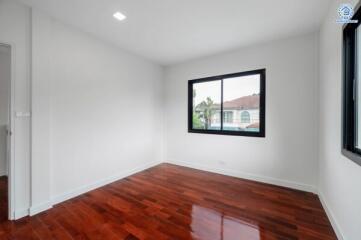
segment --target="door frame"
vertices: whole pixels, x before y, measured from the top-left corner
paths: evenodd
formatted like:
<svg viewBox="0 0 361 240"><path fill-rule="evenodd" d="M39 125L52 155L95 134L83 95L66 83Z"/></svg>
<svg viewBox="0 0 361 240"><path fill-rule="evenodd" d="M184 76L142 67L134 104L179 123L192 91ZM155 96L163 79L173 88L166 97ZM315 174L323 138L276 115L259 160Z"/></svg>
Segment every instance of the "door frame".
<svg viewBox="0 0 361 240"><path fill-rule="evenodd" d="M14 163L15 157L15 121L14 116L15 110L14 112L15 100L15 72L16 74L15 67L15 44L7 42L0 39L0 45L2 45L10 48L10 63L11 67L10 78L10 89L9 106L8 111L9 109L10 130L11 134L10 139L10 155L8 160L7 158L8 184L8 216L9 220L14 220L15 218L15 161Z"/></svg>

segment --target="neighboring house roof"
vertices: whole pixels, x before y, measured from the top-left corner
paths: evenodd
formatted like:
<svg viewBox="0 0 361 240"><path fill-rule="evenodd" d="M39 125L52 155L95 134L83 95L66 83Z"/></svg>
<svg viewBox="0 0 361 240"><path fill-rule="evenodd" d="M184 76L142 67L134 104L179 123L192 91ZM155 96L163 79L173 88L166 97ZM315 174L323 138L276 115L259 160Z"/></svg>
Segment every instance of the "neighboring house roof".
<svg viewBox="0 0 361 240"><path fill-rule="evenodd" d="M257 122L258 123L254 123L247 126L246 128L259 128L260 126L261 125Z"/></svg>
<svg viewBox="0 0 361 240"><path fill-rule="evenodd" d="M223 107L225 109L257 109L259 108L260 96L259 94L253 94L255 95L246 96L242 97L229 101L224 102Z"/></svg>
<svg viewBox="0 0 361 240"><path fill-rule="evenodd" d="M224 110L237 109L243 109L247 110L254 109L258 109L259 107L260 99L260 95L258 94L254 94L252 95L246 96L224 102L223 107ZM202 111L204 110L204 106L200 105L199 103L196 107L196 111ZM212 107L214 109L220 109L220 104L213 104Z"/></svg>

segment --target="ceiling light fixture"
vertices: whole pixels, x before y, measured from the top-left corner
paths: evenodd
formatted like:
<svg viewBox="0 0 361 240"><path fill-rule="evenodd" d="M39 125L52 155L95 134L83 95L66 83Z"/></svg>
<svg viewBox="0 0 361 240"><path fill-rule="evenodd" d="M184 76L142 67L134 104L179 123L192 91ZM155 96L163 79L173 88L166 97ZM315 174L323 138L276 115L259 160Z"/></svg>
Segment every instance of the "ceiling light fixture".
<svg viewBox="0 0 361 240"><path fill-rule="evenodd" d="M118 20L121 21L125 20L127 17L123 14L121 12L117 12L113 14L113 17Z"/></svg>

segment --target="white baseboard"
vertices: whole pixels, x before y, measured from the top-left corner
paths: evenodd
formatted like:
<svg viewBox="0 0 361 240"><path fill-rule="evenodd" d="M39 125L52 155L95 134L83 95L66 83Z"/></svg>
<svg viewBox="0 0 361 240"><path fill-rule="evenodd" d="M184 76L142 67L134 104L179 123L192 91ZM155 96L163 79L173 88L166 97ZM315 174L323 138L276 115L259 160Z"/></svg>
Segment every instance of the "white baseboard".
<svg viewBox="0 0 361 240"><path fill-rule="evenodd" d="M44 211L48 210L48 209L52 208L52 203L50 202L45 202L41 204L38 204L40 205L30 207L29 211L29 215L32 216Z"/></svg>
<svg viewBox="0 0 361 240"><path fill-rule="evenodd" d="M17 211L15 211L14 216L14 220L19 219L25 217L29 215L32 216L49 209L53 207L53 205L57 204L75 197L95 189L111 183L113 182L129 176L147 169L162 163L158 161L156 162L149 163L130 170L124 171L114 176L107 178L101 180L66 193L57 196L51 199L51 201L47 202L34 206L33 206L28 209L24 209Z"/></svg>
<svg viewBox="0 0 361 240"><path fill-rule="evenodd" d="M323 207L324 208L328 218L329 219L334 230L339 240L345 240L346 238L344 234L342 232L340 226L337 221L335 216L331 209L327 203L326 199L321 191L318 194L320 200Z"/></svg>
<svg viewBox="0 0 361 240"><path fill-rule="evenodd" d="M263 176L227 169L223 169L215 168L203 165L179 161L166 161L168 163L216 173L230 176L252 180L276 185L290 188L315 193L319 195L320 200L333 227L339 240L345 240L345 238L333 213L329 207L322 192L318 192L316 188L312 185L302 184L286 180L279 179ZM100 187L142 171L157 165L162 162L152 162L128 171L124 171L114 176L101 180L66 193L57 196L49 202L34 206L29 209L24 209L14 212L14 218L17 219L30 215L31 216L49 209L54 205L75 197Z"/></svg>
<svg viewBox="0 0 361 240"><path fill-rule="evenodd" d="M14 220L15 220L25 217L29 215L29 209L27 208L25 209L20 209L22 210L15 211L14 216Z"/></svg>
<svg viewBox="0 0 361 240"><path fill-rule="evenodd" d="M130 170L124 171L114 176L106 178L88 185L79 188L74 190L57 196L53 198L52 199L51 201L53 205L57 204L85 193L113 182L129 176L147 169L157 165L161 163L162 162L157 161L157 162L148 163L138 167Z"/></svg>
<svg viewBox="0 0 361 240"><path fill-rule="evenodd" d="M41 212L50 209L54 205L75 197L100 187L142 171L162 163L158 161L156 162L149 163L130 170L124 171L114 176L107 178L101 180L79 188L69 192L56 196L49 202L44 203L36 206L32 206L30 209L26 209L15 212L14 216L16 220L30 214L31 216ZM277 179L269 177L256 175L234 170L214 168L198 164L192 164L187 162L177 161L166 161L170 163L177 165L184 166L201 170L208 171L230 176L252 180L276 185L309 192L318 193L314 186L292 182L292 181Z"/></svg>
<svg viewBox="0 0 361 240"><path fill-rule="evenodd" d="M198 169L200 170L212 172L229 176L251 180L280 186L295 189L313 193L317 194L318 192L316 187L311 185L304 184L291 181L264 176L257 175L239 171L227 169L223 169L211 167L205 165L189 163L189 162L170 160L172 161L166 161L169 163L182 166Z"/></svg>
<svg viewBox="0 0 361 240"><path fill-rule="evenodd" d="M310 185L297 183L290 181L284 180L263 176L256 175L234 170L214 168L208 166L179 161L166 161L169 163L201 170L206 171L213 172L225 175L241 178L277 185L294 189L311 192L318 194L321 202L332 225L333 229L334 229L339 240L346 240L333 213L329 207L322 192L318 192L316 188ZM14 212L14 218L18 219L29 215L32 216L46 210L50 209L54 205L75 197L100 187L142 171L157 165L162 162L152 162L130 170L122 172L116 175L93 183L82 187L64 194L59 195L52 199L51 202L46 202L40 205L34 206L29 209L24 209Z"/></svg>

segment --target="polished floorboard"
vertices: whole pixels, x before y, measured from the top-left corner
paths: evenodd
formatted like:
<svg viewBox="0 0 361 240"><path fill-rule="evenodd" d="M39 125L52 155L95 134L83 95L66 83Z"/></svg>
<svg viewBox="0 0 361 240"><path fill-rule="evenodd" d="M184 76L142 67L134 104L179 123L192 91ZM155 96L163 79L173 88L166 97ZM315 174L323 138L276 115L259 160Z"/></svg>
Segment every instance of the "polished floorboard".
<svg viewBox="0 0 361 240"><path fill-rule="evenodd" d="M0 224L8 219L8 178L5 176L1 176L0 179Z"/></svg>
<svg viewBox="0 0 361 240"><path fill-rule="evenodd" d="M186 239L209 240L263 240L270 239L291 240L295 239L322 240L337 239L317 196L313 194L270 185L192 169L168 164L162 164L87 193L57 205L47 211L32 217L27 217L17 221L9 221L3 219L0 225L0 239L15 239L24 240L28 239L47 240L55 239L74 240L86 239L95 240L181 240Z"/></svg>

